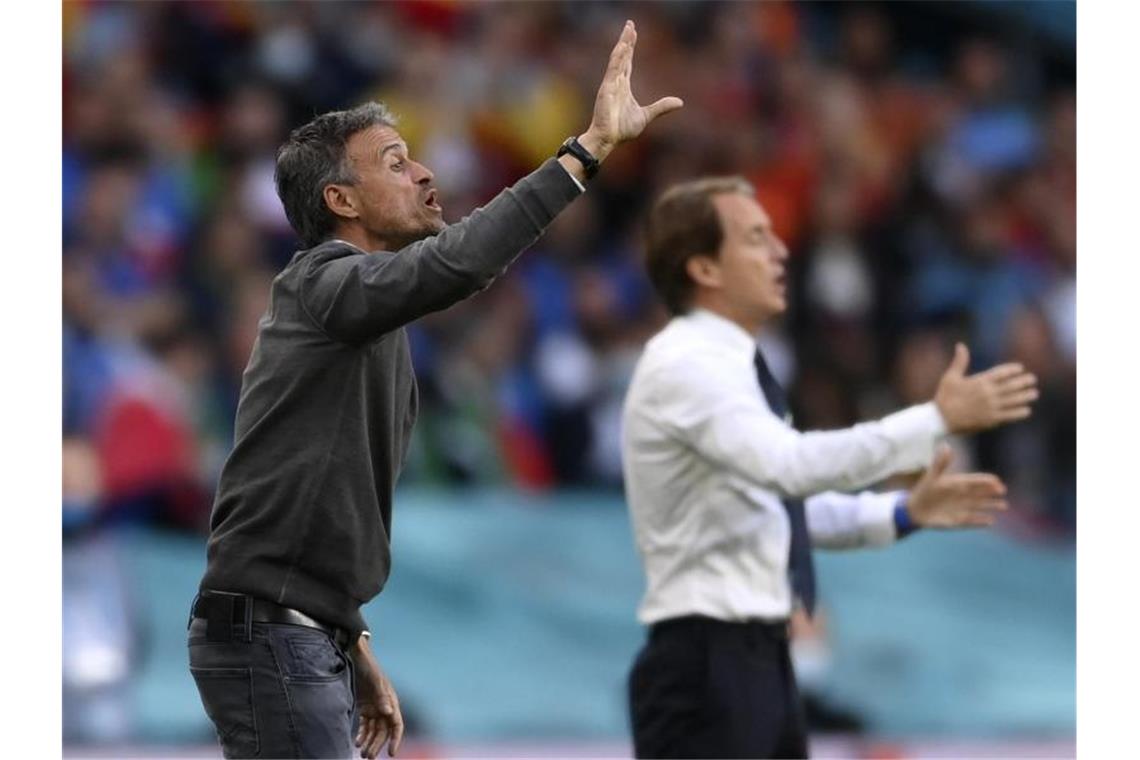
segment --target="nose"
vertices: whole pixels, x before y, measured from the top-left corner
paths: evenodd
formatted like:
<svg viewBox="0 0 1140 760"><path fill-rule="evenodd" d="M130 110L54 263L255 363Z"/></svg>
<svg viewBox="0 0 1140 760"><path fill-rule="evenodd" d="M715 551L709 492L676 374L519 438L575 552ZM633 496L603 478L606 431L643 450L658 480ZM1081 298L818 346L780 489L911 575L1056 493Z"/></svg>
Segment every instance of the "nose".
<svg viewBox="0 0 1140 760"><path fill-rule="evenodd" d="M775 259L782 262L788 260L789 253L787 248L782 239L774 235L773 238L775 243L774 248Z"/></svg>
<svg viewBox="0 0 1140 760"><path fill-rule="evenodd" d="M415 171L414 181L418 184L425 185L431 183L434 178L434 174L425 166L418 162L412 161Z"/></svg>

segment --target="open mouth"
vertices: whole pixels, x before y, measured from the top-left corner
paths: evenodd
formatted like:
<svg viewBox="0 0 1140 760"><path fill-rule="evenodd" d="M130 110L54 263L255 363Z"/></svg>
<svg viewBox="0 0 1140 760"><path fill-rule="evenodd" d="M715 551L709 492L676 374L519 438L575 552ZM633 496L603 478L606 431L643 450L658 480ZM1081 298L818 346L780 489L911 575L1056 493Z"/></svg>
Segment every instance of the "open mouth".
<svg viewBox="0 0 1140 760"><path fill-rule="evenodd" d="M430 191L425 199L425 205L435 211L442 211L442 208L437 201L437 194L434 189Z"/></svg>

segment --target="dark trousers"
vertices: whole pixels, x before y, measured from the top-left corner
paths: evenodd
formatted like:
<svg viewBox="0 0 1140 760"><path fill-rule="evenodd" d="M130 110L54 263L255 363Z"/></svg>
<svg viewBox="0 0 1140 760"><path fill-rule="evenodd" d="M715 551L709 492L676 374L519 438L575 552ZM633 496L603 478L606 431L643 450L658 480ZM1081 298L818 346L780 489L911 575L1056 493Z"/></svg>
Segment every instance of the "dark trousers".
<svg viewBox="0 0 1140 760"><path fill-rule="evenodd" d="M629 680L630 713L636 758L805 758L808 754L806 728L789 653L786 624L732 623L696 616L666 620L651 627L647 643L636 658Z"/></svg>
<svg viewBox="0 0 1140 760"><path fill-rule="evenodd" d="M355 702L352 663L342 649L323 631L305 626L257 622L233 625L230 641L208 640L206 620L194 619L190 625L188 642L190 670L197 685L205 711L214 724L225 758L350 758L354 756L353 731Z"/></svg>

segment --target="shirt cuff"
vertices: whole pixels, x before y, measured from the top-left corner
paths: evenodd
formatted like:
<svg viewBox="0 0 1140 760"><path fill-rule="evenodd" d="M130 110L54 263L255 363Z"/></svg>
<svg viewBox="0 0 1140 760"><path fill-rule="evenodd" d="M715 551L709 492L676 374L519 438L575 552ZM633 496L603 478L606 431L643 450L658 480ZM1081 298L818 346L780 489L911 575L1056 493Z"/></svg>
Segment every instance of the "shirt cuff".
<svg viewBox="0 0 1140 760"><path fill-rule="evenodd" d="M896 444L899 456L897 472L917 471L928 466L933 459L935 448L940 439L948 432L944 421L934 402L926 402L889 415L881 420L884 432Z"/></svg>
<svg viewBox="0 0 1140 760"><path fill-rule="evenodd" d="M902 490L877 494L872 494L862 497L859 522L864 545L870 547L888 545L898 538L894 513L902 495L906 495Z"/></svg>
<svg viewBox="0 0 1140 760"><path fill-rule="evenodd" d="M896 539L901 539L919 530L920 526L914 523L909 512L909 492L902 492L897 499L893 512L893 518L896 535Z"/></svg>
<svg viewBox="0 0 1140 760"><path fill-rule="evenodd" d="M560 162L558 162L559 165L573 181L578 188L581 193L584 193L586 188L578 178L572 173Z"/></svg>

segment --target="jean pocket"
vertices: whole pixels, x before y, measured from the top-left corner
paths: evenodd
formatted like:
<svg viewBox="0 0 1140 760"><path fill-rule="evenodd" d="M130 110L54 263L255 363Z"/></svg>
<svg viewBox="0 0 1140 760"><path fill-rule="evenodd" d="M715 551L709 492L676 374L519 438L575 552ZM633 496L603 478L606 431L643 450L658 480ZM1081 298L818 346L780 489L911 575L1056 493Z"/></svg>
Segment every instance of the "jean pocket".
<svg viewBox="0 0 1140 760"><path fill-rule="evenodd" d="M241 758L256 757L259 752L259 741L253 705L252 672L250 668L204 668L191 666L190 671L196 683L206 714L214 724L225 758Z"/></svg>
<svg viewBox="0 0 1140 760"><path fill-rule="evenodd" d="M327 635L322 632L293 626L296 630L281 633L287 654L285 668L290 681L329 682L346 679L349 664L346 658Z"/></svg>

